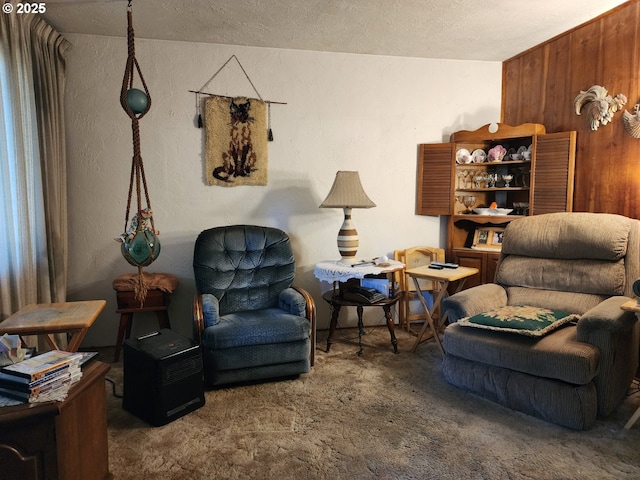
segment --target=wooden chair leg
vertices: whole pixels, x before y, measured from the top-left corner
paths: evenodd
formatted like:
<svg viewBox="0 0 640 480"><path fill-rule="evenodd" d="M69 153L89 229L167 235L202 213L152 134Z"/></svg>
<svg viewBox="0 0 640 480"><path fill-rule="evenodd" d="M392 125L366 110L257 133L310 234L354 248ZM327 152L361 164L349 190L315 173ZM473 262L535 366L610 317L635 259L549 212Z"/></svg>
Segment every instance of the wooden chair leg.
<svg viewBox="0 0 640 480"><path fill-rule="evenodd" d="M121 315L114 358L114 363L119 361L120 354L122 347L123 342L125 338L125 331L126 333L126 338L130 338L132 320L133 318L133 313L122 313Z"/></svg>

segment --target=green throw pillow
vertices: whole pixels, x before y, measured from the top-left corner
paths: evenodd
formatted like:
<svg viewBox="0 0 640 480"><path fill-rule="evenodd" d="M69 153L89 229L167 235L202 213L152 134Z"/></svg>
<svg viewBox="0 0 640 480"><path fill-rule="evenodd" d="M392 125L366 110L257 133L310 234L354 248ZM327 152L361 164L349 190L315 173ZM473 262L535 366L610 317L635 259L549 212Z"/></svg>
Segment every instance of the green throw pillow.
<svg viewBox="0 0 640 480"><path fill-rule="evenodd" d="M499 308L459 320L460 325L497 331L510 332L528 336L542 336L563 325L579 319L579 315L573 314L563 311L523 305L513 305Z"/></svg>

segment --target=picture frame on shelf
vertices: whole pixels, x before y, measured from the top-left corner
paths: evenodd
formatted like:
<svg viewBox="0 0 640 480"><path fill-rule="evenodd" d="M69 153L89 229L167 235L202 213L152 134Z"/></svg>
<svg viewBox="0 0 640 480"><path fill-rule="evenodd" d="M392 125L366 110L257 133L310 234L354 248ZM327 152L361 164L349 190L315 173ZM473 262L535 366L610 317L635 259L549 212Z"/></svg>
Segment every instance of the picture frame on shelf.
<svg viewBox="0 0 640 480"><path fill-rule="evenodd" d="M494 251L500 251L502 246L503 236L505 228L501 227L477 227L474 233L474 237L471 249Z"/></svg>

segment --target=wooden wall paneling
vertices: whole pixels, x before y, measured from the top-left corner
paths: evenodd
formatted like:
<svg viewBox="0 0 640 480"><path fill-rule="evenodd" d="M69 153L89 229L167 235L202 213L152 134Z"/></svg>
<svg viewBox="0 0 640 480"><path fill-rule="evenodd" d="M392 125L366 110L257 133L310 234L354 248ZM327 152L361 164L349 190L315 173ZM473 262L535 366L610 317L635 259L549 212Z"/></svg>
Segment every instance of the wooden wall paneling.
<svg viewBox="0 0 640 480"><path fill-rule="evenodd" d="M606 188L601 180L595 181L594 176L599 177L601 170L598 166L598 158L602 158L602 153L598 151L600 146L607 134L603 128L596 132L591 132L585 112L579 116L575 113L574 102L576 96L581 91L586 90L594 84L602 85L604 80L602 73L602 60L601 23L597 21L586 25L571 33L569 48L572 53L572 61L567 70L570 80L568 84L569 90L563 93L567 102L571 101L571 105L569 122L578 133L574 202L574 211L589 211L594 212L599 210L598 203L603 203L606 195Z"/></svg>
<svg viewBox="0 0 640 480"><path fill-rule="evenodd" d="M624 142L624 130L621 119L622 113L618 111L609 125L601 125L595 132L589 129L585 118L582 119L580 145L583 151L594 153L580 159L585 161L579 165L578 179L585 188L580 191L581 195L576 199L581 210L608 212L624 212L618 203L618 170L620 166L620 153L614 146ZM623 92L619 80L628 74L628 62L621 61L624 45L617 37L628 37L616 27L611 28L611 23L616 23L615 19L608 17L592 25L588 25L583 34L593 38L593 49L585 55L585 59L596 55L595 73L592 84L604 85L612 96Z"/></svg>
<svg viewBox="0 0 640 480"><path fill-rule="evenodd" d="M640 139L634 139L625 132L622 120L622 112L617 112L609 125L602 126L596 131L591 131L585 115L576 116L573 103L577 93L594 85L603 85L612 96L620 92L627 96L628 102L624 108L630 111L636 103L640 103L640 0L632 0L595 19L554 38L503 63L503 90L502 121L508 124L530 122L543 123L549 132L577 130L574 206L574 211L610 212L640 218Z"/></svg>
<svg viewBox="0 0 640 480"><path fill-rule="evenodd" d="M541 117L545 103L543 87L546 70L543 51L538 50L514 59L513 64L504 64L503 69L503 85L509 85L509 89L503 87L503 123L510 125L520 125L526 123L543 123L534 119ZM521 95L521 92L530 92L526 95Z"/></svg>
<svg viewBox="0 0 640 480"><path fill-rule="evenodd" d="M524 102L520 114L521 121L512 124L517 125L525 123L543 123L534 121L544 110L546 102L546 90L539 87L545 84L547 78L548 66L547 49L543 48L526 57L526 59L522 64L522 74L521 91L532 91L538 88L539 94L534 97L529 96L528 101Z"/></svg>
<svg viewBox="0 0 640 480"><path fill-rule="evenodd" d="M519 82L521 78L520 72L522 69L522 57L518 57L508 62L503 63L502 70L502 100L501 117L500 122L511 125L515 125L519 124L516 120L520 118L520 102L514 100L513 96L522 90Z"/></svg>
<svg viewBox="0 0 640 480"><path fill-rule="evenodd" d="M636 5L634 16L617 15L605 17L602 22L603 26L602 32L607 51L603 58L603 68L612 86L605 85L611 95L622 93L628 97L628 103L622 108L631 111L638 100L638 82L640 78L638 51L638 23L640 19L640 5ZM630 199L637 198L638 185L636 172L640 166L640 139L634 139L625 132L622 118L624 113L620 111L615 114L612 124L604 127L608 132L608 157L604 161L610 165L605 171L603 181L609 186L606 197L609 202L604 208L616 212L627 212L636 217L640 216L639 205ZM626 186L620 189L620 185Z"/></svg>
<svg viewBox="0 0 640 480"><path fill-rule="evenodd" d="M629 136L625 133L625 140L623 157L625 161L619 172L622 178L622 184L628 186L624 191L623 203L624 207L623 211L627 211L634 212L630 215L636 218L640 218L640 139L635 139ZM627 94L628 99L627 110L633 113L633 107L640 102L640 2L636 2L634 15L631 15L627 24L633 23L634 33L631 43L627 45L628 49L633 50L629 66L631 72L636 74L629 77L629 90Z"/></svg>
<svg viewBox="0 0 640 480"><path fill-rule="evenodd" d="M572 90L571 83L571 75L568 75L569 67L572 57L570 46L570 38L568 36L557 39L556 48L547 47L549 64L547 70L546 85L541 83L539 88L546 90L545 95L546 101L542 115L545 122L554 126L554 131L571 131L576 130L575 124L571 121L575 115L572 102L568 104L565 92Z"/></svg>

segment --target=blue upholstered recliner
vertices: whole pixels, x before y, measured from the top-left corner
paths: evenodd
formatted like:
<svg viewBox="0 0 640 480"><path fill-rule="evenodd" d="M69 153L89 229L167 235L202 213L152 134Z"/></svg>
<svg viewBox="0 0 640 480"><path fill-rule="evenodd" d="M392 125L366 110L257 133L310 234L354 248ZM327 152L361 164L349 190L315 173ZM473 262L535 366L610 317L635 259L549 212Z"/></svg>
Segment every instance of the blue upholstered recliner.
<svg viewBox="0 0 640 480"><path fill-rule="evenodd" d="M314 362L315 338L315 305L311 296L301 288L293 287L295 264L289 238L286 233L276 228L246 225L210 228L200 233L195 244L193 265L197 292L194 301L194 338L200 343L203 353L205 383L210 386L298 375L309 371Z"/></svg>

